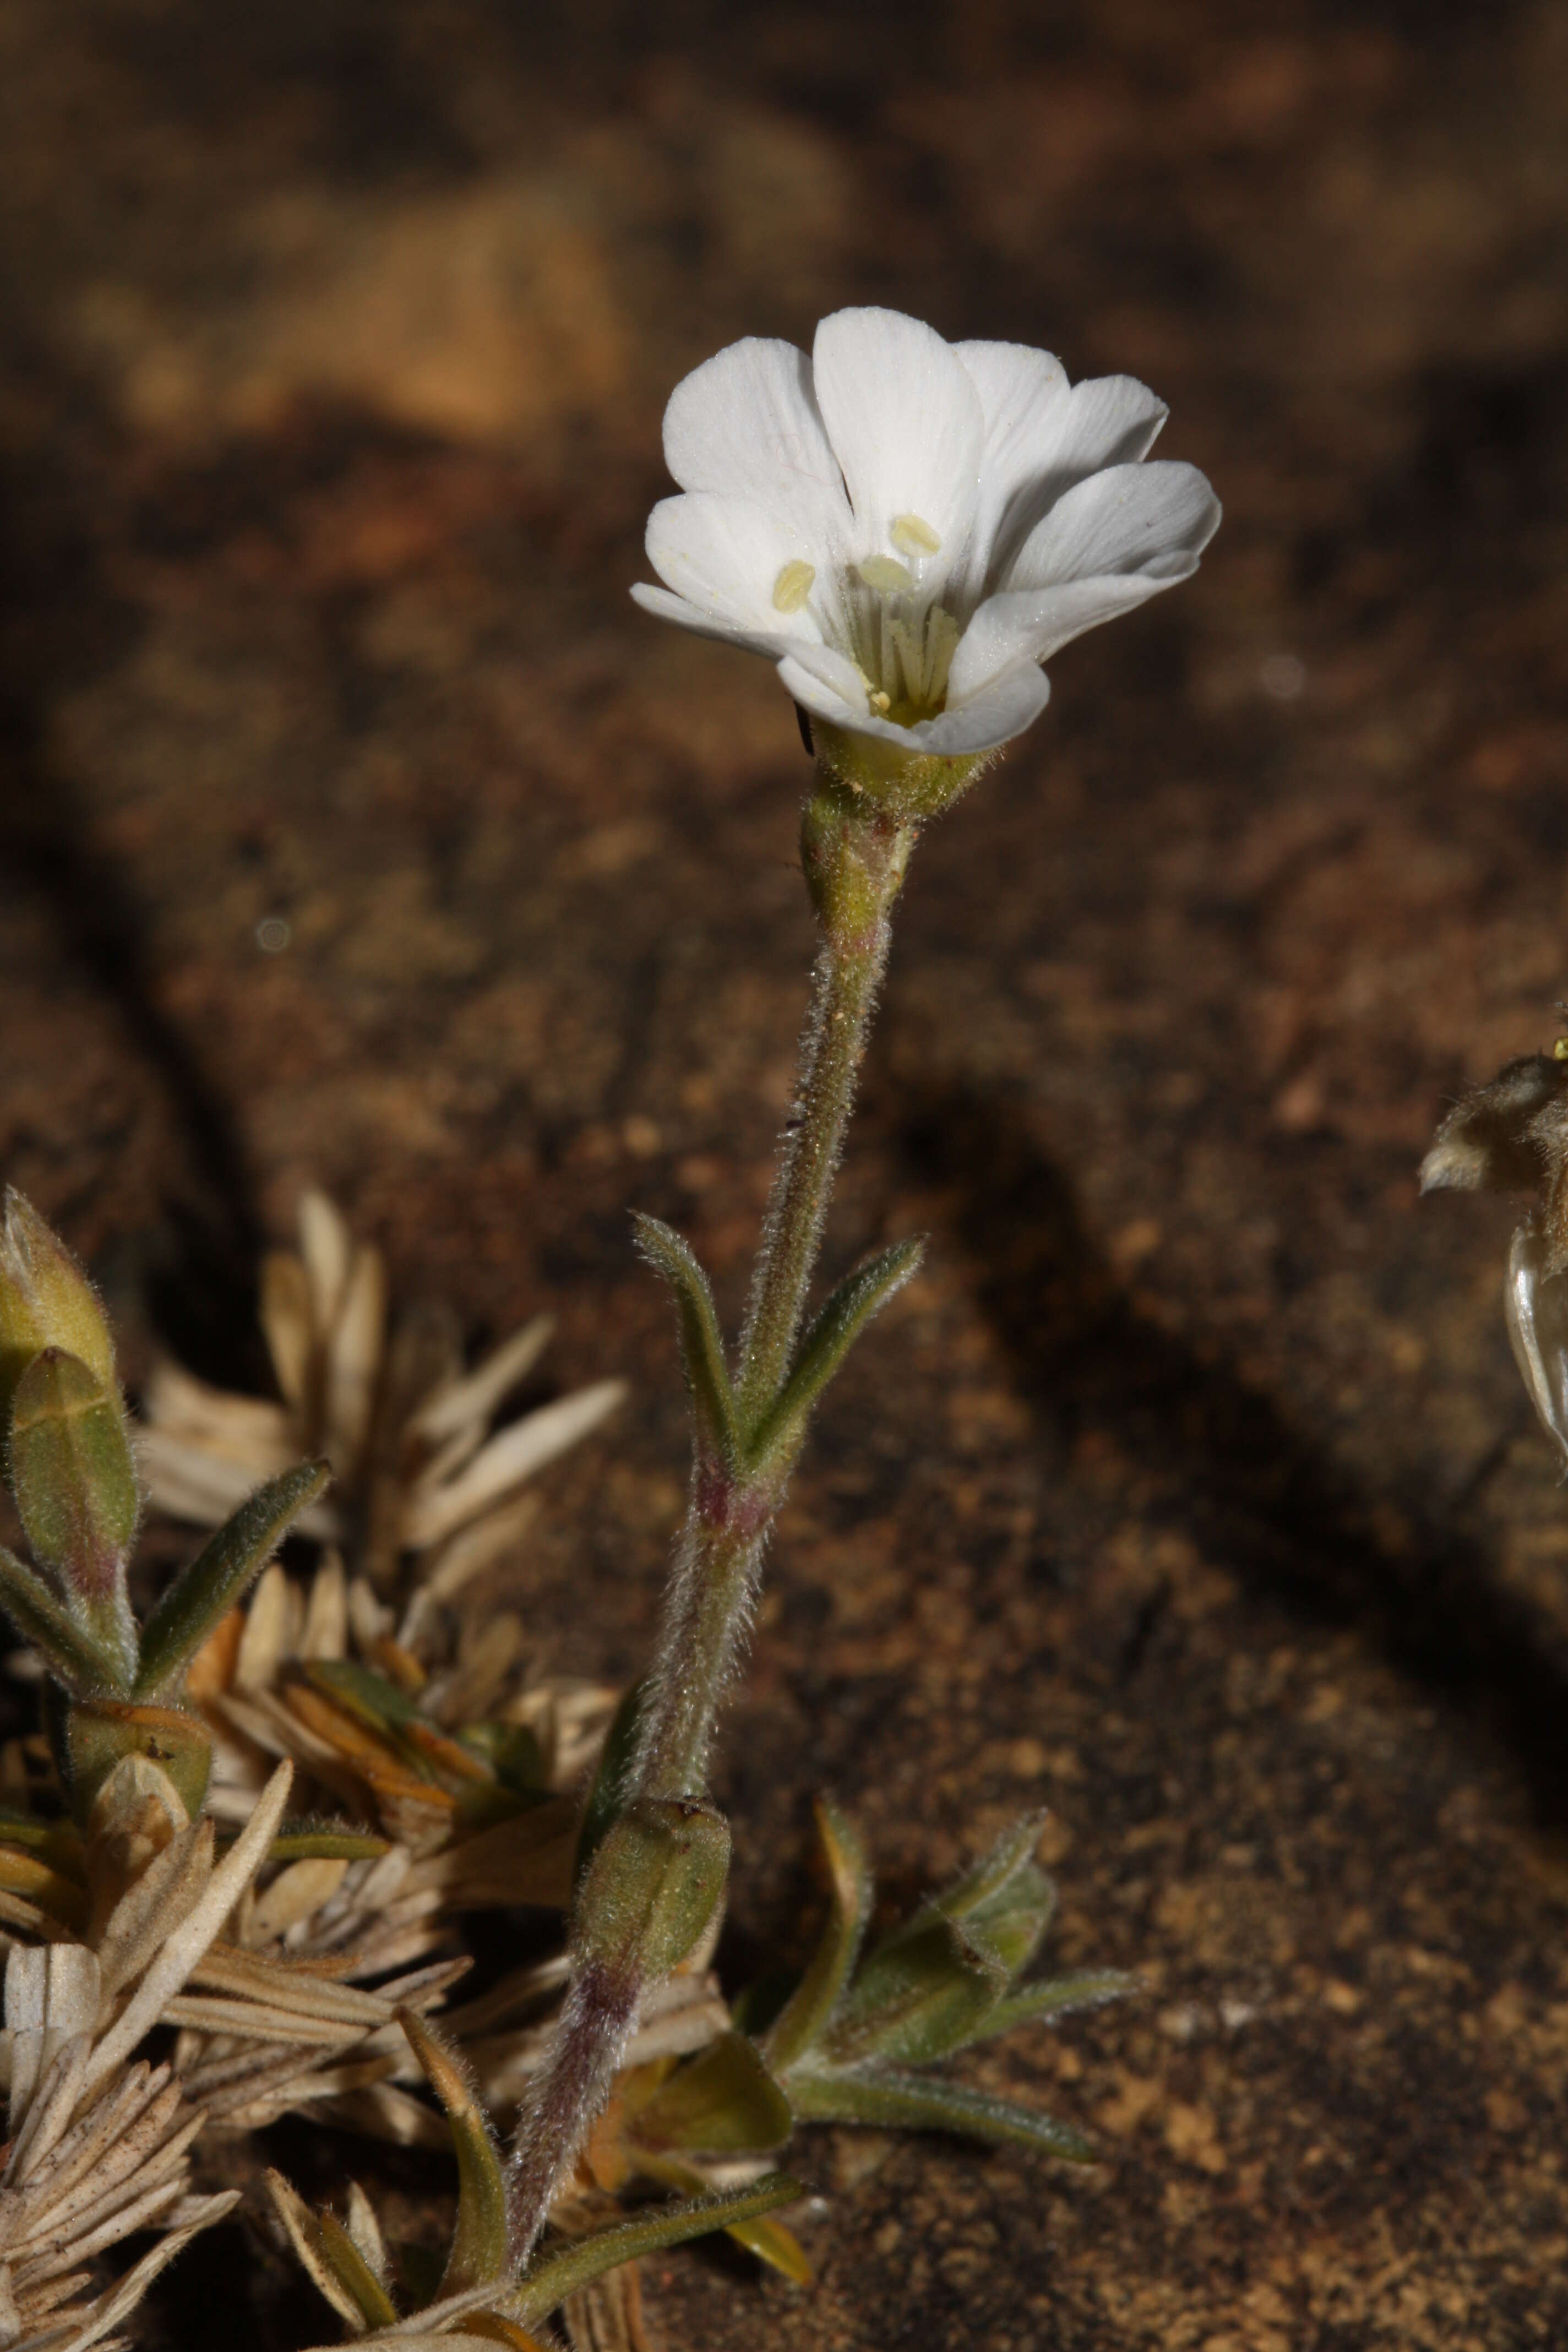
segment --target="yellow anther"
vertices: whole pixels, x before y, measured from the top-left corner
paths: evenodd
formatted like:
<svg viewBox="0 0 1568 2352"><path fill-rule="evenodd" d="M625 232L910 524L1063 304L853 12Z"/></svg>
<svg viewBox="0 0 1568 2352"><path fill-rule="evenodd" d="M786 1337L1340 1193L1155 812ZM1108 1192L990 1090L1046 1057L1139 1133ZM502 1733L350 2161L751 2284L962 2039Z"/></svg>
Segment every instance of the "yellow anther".
<svg viewBox="0 0 1568 2352"><path fill-rule="evenodd" d="M797 559L785 563L779 572L773 590L772 602L775 610L785 614L796 613L805 605L815 581L815 567L803 560Z"/></svg>
<svg viewBox="0 0 1568 2352"><path fill-rule="evenodd" d="M914 586L913 577L906 567L889 557L873 555L856 566L858 576L866 585L879 594L892 595L905 593Z"/></svg>
<svg viewBox="0 0 1568 2352"><path fill-rule="evenodd" d="M1568 1036L1560 1036L1554 1043L1552 1050L1553 1058L1560 1062L1568 1062Z"/></svg>
<svg viewBox="0 0 1568 2352"><path fill-rule="evenodd" d="M886 691L879 689L870 693L868 698L871 709L879 715L886 715L890 708L890 697Z"/></svg>
<svg viewBox="0 0 1568 2352"><path fill-rule="evenodd" d="M889 530L890 540L902 554L913 559L934 554L940 551L942 541L935 530L920 516L910 513L895 517Z"/></svg>

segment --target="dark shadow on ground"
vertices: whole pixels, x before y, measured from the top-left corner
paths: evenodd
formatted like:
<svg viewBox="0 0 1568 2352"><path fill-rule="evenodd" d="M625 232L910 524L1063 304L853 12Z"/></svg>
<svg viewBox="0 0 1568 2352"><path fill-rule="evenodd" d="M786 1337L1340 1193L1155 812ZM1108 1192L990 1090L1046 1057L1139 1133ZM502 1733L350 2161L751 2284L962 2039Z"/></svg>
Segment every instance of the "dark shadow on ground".
<svg viewBox="0 0 1568 2352"><path fill-rule="evenodd" d="M1245 1381L1225 1360L1209 1361L1134 1307L1089 1232L1069 1182L1040 1150L1017 1104L937 1076L910 1105L900 1136L907 1164L952 1200L952 1232L977 1269L976 1299L1012 1357L1021 1391L1063 1454L1081 1432L1105 1431L1158 1482L1160 1506L1214 1554L1311 1624L1355 1627L1401 1671L1485 1727L1523 1771L1539 1822L1554 1830L1568 1821L1568 1763L1562 1735L1568 1714L1568 1670L1543 1649L1529 1612L1498 1587L1486 1549L1453 1523L1439 1524L1406 1494L1371 1495L1294 1430L1274 1399ZM1394 1551L1375 1535L1375 1507L1392 1502L1414 1531L1408 1548Z"/></svg>
<svg viewBox="0 0 1568 2352"><path fill-rule="evenodd" d="M163 1234L148 1274L158 1321L195 1362L214 1369L225 1354L224 1332L250 1331L262 1230L239 1122L213 1070L158 1000L144 915L118 866L94 843L74 782L50 752L47 716L64 688L119 656L133 623L108 582L89 520L64 501L34 468L16 461L0 473L0 870L11 889L44 901L59 950L111 1011L132 1055L171 1106L184 1165L170 1171ZM41 390L63 410L71 406L70 389L40 369ZM85 436L107 444L108 429L88 419Z"/></svg>

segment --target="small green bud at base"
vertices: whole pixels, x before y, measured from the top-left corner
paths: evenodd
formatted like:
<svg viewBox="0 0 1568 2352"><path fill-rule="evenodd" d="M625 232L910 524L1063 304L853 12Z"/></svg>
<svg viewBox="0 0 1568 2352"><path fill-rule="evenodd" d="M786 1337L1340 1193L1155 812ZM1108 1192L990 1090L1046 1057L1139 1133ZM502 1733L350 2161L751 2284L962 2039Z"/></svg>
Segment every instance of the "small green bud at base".
<svg viewBox="0 0 1568 2352"><path fill-rule="evenodd" d="M58 1714L57 1759L68 1786L74 1817L84 1827L98 1792L115 1769L128 1757L141 1756L158 1765L173 1783L193 1821L199 1815L205 1796L212 1759L211 1737L198 1717L180 1709L104 1699L70 1704Z"/></svg>
<svg viewBox="0 0 1568 2352"><path fill-rule="evenodd" d="M820 773L838 787L904 823L933 816L950 806L999 755L999 750L949 757L904 751L884 738L842 730L816 716L812 730Z"/></svg>
<svg viewBox="0 0 1568 2352"><path fill-rule="evenodd" d="M58 1348L82 1360L110 1391L115 1388L114 1351L109 1326L88 1278L68 1250L20 1193L7 1189L0 1231L0 1421L8 1418L16 1383L31 1360L46 1348Z"/></svg>
<svg viewBox="0 0 1568 2352"><path fill-rule="evenodd" d="M597 1848L581 1885L574 1924L574 1944L578 1956L617 1972L632 1971L647 1985L662 1980L698 1946L722 1895L730 1860L729 1825L714 1808L694 1798L637 1799L612 1822Z"/></svg>

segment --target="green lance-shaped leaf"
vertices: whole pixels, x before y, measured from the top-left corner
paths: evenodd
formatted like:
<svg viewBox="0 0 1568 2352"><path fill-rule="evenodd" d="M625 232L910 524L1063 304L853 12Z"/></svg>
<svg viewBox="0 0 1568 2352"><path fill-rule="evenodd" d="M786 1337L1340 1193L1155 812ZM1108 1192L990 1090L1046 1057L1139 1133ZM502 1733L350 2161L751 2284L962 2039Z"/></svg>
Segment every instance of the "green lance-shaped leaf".
<svg viewBox="0 0 1568 2352"><path fill-rule="evenodd" d="M364 2326L377 2327L394 2324L399 2315L385 2284L378 2277L346 2228L330 2210L322 2209L315 2216L320 2253L360 2311Z"/></svg>
<svg viewBox="0 0 1568 2352"><path fill-rule="evenodd" d="M353 1660L309 1660L308 1678L370 1728L385 1734L405 1725L429 1722L414 1699L390 1678Z"/></svg>
<svg viewBox="0 0 1568 2352"><path fill-rule="evenodd" d="M788 2099L773 2078L755 2045L742 2034L730 2032L674 2073L637 2113L631 2136L651 2148L730 2154L770 2150L785 2145L794 2124Z"/></svg>
<svg viewBox="0 0 1568 2352"><path fill-rule="evenodd" d="M464 2071L447 2046L416 2012L399 2008L398 2020L447 2113L458 2168L458 2209L450 2251L438 2292L451 2295L504 2276L508 2263L508 2234L505 2183L500 2158L488 2122Z"/></svg>
<svg viewBox="0 0 1568 2352"><path fill-rule="evenodd" d="M35 1357L19 1377L13 1391L9 1439L9 1473L17 1509L36 1558L60 1575L68 1607L106 1651L123 1653L128 1672L134 1667L134 1628L125 1588L125 1570L141 1510L137 1478L118 1392L80 1359L51 1346Z"/></svg>
<svg viewBox="0 0 1568 2352"><path fill-rule="evenodd" d="M595 1962L617 1976L629 1971L644 1983L654 1983L669 1975L700 1942L723 1894L731 1844L728 1824L715 1808L693 1798L664 1799L638 1798L619 1813L605 1834L580 1885L574 1914L574 1944L580 1960Z"/></svg>
<svg viewBox="0 0 1568 2352"><path fill-rule="evenodd" d="M980 2036L988 2002L1000 2000L1037 1950L1055 1908L1055 1888L1032 1860L1044 1815L1031 1815L1010 1826L985 1856L882 1938L866 1960L836 2022L832 2054L841 2062L871 2054L927 2062Z"/></svg>
<svg viewBox="0 0 1568 2352"><path fill-rule="evenodd" d="M683 1358L701 1450L732 1470L741 1463L742 1445L739 1419L716 1311L707 1278L690 1246L670 1227L656 1218L639 1214L636 1219L637 1246L645 1258L668 1283L676 1297Z"/></svg>
<svg viewBox="0 0 1568 2352"><path fill-rule="evenodd" d="M802 2120L863 2124L880 2128L937 2129L1031 2147L1077 2162L1094 2161L1095 2150L1082 2134L1054 2118L941 2079L870 2067L852 2070L803 2069L792 2075L788 2085L792 2106Z"/></svg>
<svg viewBox="0 0 1568 2352"><path fill-rule="evenodd" d="M314 2284L355 2336L395 2324L398 2315L385 2289L345 2229L328 2213L313 2211L282 2174L269 2169L265 2179L275 2208L297 2255Z"/></svg>
<svg viewBox="0 0 1568 2352"><path fill-rule="evenodd" d="M954 1924L927 1913L921 1933L902 1938L895 1954L872 1956L858 1974L817 2045L822 2060L835 2066L856 2065L873 2059L919 2063L933 2062L973 2036L1006 1988L1006 1978L978 1959Z"/></svg>
<svg viewBox="0 0 1568 2352"><path fill-rule="evenodd" d="M799 2181L785 2173L770 2174L743 2191L665 2206L538 2257L503 2307L528 2327L541 2320L570 2294L618 2264L756 2218L799 2199L805 2193Z"/></svg>
<svg viewBox="0 0 1568 2352"><path fill-rule="evenodd" d="M1019 1818L1005 1831L986 1854L932 1898L932 1906L949 1918L963 1919L984 1910L1004 1895L1021 1873L1033 1869L1033 1860L1047 1816L1043 1810Z"/></svg>
<svg viewBox="0 0 1568 2352"><path fill-rule="evenodd" d="M996 2037L1018 2026L1034 2022L1047 2023L1063 2016L1089 2011L1140 1990L1140 1978L1124 1970L1104 1969L1081 1971L1019 1987L1002 1997L954 2049Z"/></svg>
<svg viewBox="0 0 1568 2352"><path fill-rule="evenodd" d="M25 1639L41 1652L51 1673L76 1696L126 1687L124 1659L109 1650L72 1617L45 1583L9 1550L0 1545L0 1606Z"/></svg>
<svg viewBox="0 0 1568 2352"><path fill-rule="evenodd" d="M177 1683L193 1654L260 1571L296 1516L321 1494L331 1474L325 1461L299 1466L265 1484L242 1504L158 1601L142 1633L136 1695L149 1697Z"/></svg>
<svg viewBox="0 0 1568 2352"><path fill-rule="evenodd" d="M792 1452L807 1415L868 1323L917 1271L924 1255L925 1240L918 1236L891 1245L840 1283L822 1307L803 1339L781 1391L750 1437L747 1465L754 1471L767 1468L777 1452Z"/></svg>
<svg viewBox="0 0 1568 2352"><path fill-rule="evenodd" d="M1016 1978L1036 1955L1055 1910L1055 1887L1045 1873L1032 1863L1024 1865L983 1902L952 1921L969 1948L983 1964L994 1968L1005 1981Z"/></svg>
<svg viewBox="0 0 1568 2352"><path fill-rule="evenodd" d="M279 1864L309 1859L375 1860L391 1850L390 1841L372 1833L345 1830L330 1823L318 1826L301 1824L276 1835L268 1850L268 1863Z"/></svg>
<svg viewBox="0 0 1568 2352"><path fill-rule="evenodd" d="M763 2039L763 2047L771 2063L779 2070L786 2069L817 2042L840 2000L860 1948L873 1894L871 1874L862 1845L847 1820L828 1799L819 1799L816 1808L818 1833L831 1881L831 1910L821 1940L796 1989Z"/></svg>
<svg viewBox="0 0 1568 2352"><path fill-rule="evenodd" d="M811 2266L792 2231L770 2215L726 2224L727 2235L795 2284L810 2284L813 2275ZM698 2165L689 2159L670 2152L651 2152L639 2143L637 2153L638 2171L687 2197L710 2194L710 2183Z"/></svg>

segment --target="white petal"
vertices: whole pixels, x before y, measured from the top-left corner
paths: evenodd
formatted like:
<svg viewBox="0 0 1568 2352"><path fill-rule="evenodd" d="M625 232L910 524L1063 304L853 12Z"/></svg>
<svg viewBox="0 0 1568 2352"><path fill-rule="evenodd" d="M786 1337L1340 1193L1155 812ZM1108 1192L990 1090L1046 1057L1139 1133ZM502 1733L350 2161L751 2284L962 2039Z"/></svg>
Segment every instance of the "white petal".
<svg viewBox="0 0 1568 2352"><path fill-rule="evenodd" d="M1024 732L1044 710L1051 689L1047 676L1032 662L1018 663L994 676L960 704L950 699L949 708L938 718L910 730L923 751L952 756L991 750Z"/></svg>
<svg viewBox="0 0 1568 2352"><path fill-rule="evenodd" d="M1108 575L1141 574L1162 586L1186 576L1219 523L1220 508L1206 479L1193 467L1178 463L1117 466L1094 474L1064 495L1027 539L1005 583L1009 589L1038 588Z"/></svg>
<svg viewBox="0 0 1568 2352"><path fill-rule="evenodd" d="M930 327L889 310L861 309L840 311L820 322L813 349L816 399L855 512L855 559L897 552L889 534L895 519L912 516L931 529L941 551L922 563L921 581L933 593L966 551L972 535L984 428L979 394L955 352Z"/></svg>
<svg viewBox="0 0 1568 2352"><path fill-rule="evenodd" d="M816 567L823 551L787 521L747 499L700 491L663 500L652 509L645 541L649 560L665 583L714 622L786 641L821 636L808 602L795 611L780 612L773 602L775 586L786 564L803 560Z"/></svg>
<svg viewBox="0 0 1568 2352"><path fill-rule="evenodd" d="M1074 386L1058 418L1059 438L1047 455L1047 466L1065 488L1090 473L1116 464L1138 462L1147 454L1168 415L1167 405L1135 378L1119 375L1083 381Z"/></svg>
<svg viewBox="0 0 1568 2352"><path fill-rule="evenodd" d="M980 394L987 425L980 509L967 586L975 596L999 583L1027 535L1064 492L1098 469L1142 458L1168 415L1165 404L1133 378L1122 376L1087 380L1069 390L1058 362L1047 354L1015 345L976 342L956 347Z"/></svg>
<svg viewBox="0 0 1568 2352"><path fill-rule="evenodd" d="M727 347L686 377L671 395L664 420L664 450L668 469L683 488L749 499L797 525L808 537L817 535L826 520L848 523L842 478L816 404L807 356L785 341L751 338Z"/></svg>
<svg viewBox="0 0 1568 2352"><path fill-rule="evenodd" d="M826 645L800 645L790 648L778 665L779 678L795 701L831 723L864 731L870 723L876 731L882 731L882 722L870 722L867 689L862 675L849 658ZM896 737L905 730L891 730Z"/></svg>
<svg viewBox="0 0 1568 2352"><path fill-rule="evenodd" d="M979 596L1005 520L1016 499L1047 472L1070 394L1065 368L1052 354L1011 343L971 341L953 346L980 396L984 419L984 437L976 520L963 583L970 595Z"/></svg>
<svg viewBox="0 0 1568 2352"><path fill-rule="evenodd" d="M638 583L629 590L634 601L648 613L681 625L695 634L733 645L777 661L784 650L785 640L770 633L759 633L712 617L668 589Z"/></svg>
<svg viewBox="0 0 1568 2352"><path fill-rule="evenodd" d="M990 678L1018 661L1043 662L1078 635L1139 605L1187 573L1182 572L1157 579L1142 575L1103 575L1047 588L1000 593L986 600L973 616L953 657L949 682L950 698L974 694ZM1188 560L1187 572L1196 568L1196 557Z"/></svg>

